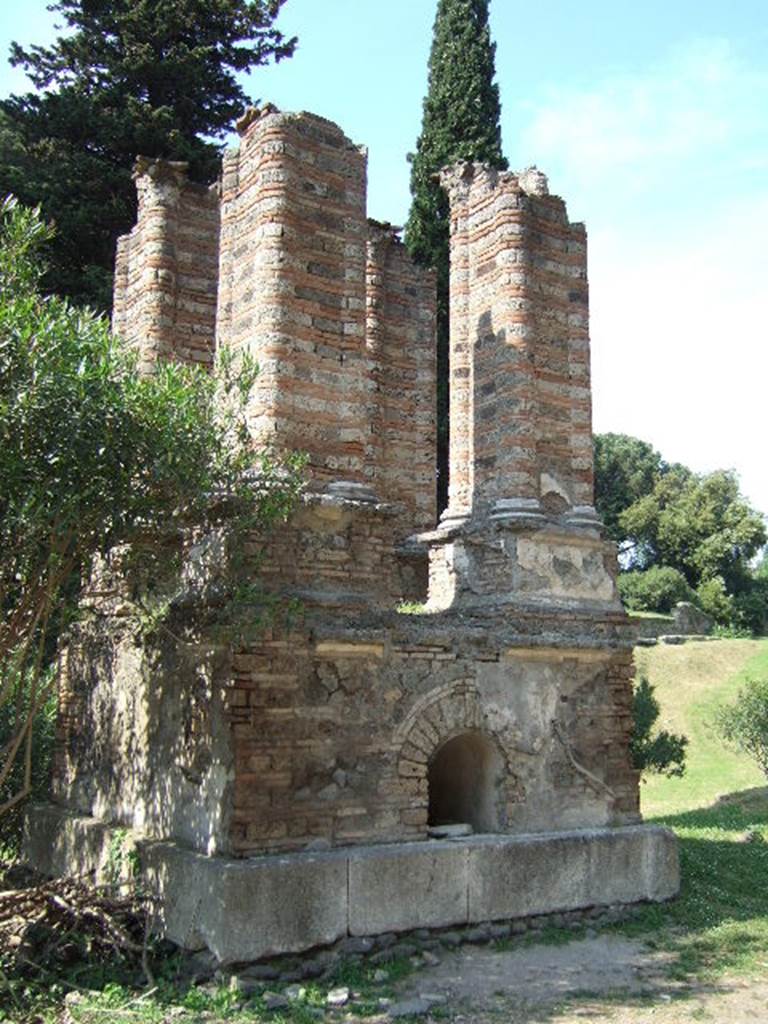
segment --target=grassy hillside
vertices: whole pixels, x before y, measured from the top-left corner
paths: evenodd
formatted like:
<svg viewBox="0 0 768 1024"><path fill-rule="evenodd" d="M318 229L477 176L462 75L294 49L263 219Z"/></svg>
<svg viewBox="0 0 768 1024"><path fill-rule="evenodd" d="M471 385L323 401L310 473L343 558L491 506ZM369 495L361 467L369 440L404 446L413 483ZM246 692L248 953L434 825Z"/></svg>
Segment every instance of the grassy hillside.
<svg viewBox="0 0 768 1024"><path fill-rule="evenodd" d="M662 707L661 725L689 736L688 768L683 779L650 778L642 787L643 815L674 829L680 842L682 885L680 897L670 905L646 907L633 928L647 940L672 954L670 974L689 983L713 982L725 973L761 977L768 959L768 782L746 756L725 749L709 725L714 707L733 698L747 677L768 674L768 641L726 640L636 650L637 669L649 676Z"/></svg>
<svg viewBox="0 0 768 1024"><path fill-rule="evenodd" d="M686 734L690 740L685 777L678 779L668 779L650 776L642 787L642 806L645 817L656 817L706 807L723 795L765 785L766 781L755 765L743 755L726 749L710 727L713 711L716 706L733 698L749 675L768 675L768 640L723 640L712 642L693 642L680 646L659 645L655 647L637 649L635 658L638 672L646 675L654 687L662 709L660 722L665 728Z"/></svg>

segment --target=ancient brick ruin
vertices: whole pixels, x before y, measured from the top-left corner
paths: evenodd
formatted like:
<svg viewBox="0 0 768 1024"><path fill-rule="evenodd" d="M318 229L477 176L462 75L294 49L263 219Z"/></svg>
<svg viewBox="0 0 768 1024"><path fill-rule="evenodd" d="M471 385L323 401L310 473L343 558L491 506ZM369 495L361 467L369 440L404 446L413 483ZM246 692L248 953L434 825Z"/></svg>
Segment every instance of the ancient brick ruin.
<svg viewBox="0 0 768 1024"><path fill-rule="evenodd" d="M225 158L221 181L209 190L187 182L182 165L138 161L138 226L118 244L114 328L139 351L146 370L163 358L211 365L222 346L254 355L261 371L248 417L256 443L309 453L310 482L300 510L267 544L260 571L268 587L300 599L304 614L290 630L270 629L246 649L194 653L140 645L121 617L119 580L93 594L91 615L70 643L62 679L61 737L53 805L30 814L27 847L53 870L99 862L110 829L122 825L140 834L145 871L164 896L166 933L186 945L207 945L226 961L331 943L340 936L446 925L672 896L678 883L674 849L664 831L639 827L638 778L629 761L633 635L616 592L616 550L603 540L593 501L586 236L537 170L516 174L463 164L443 172L451 203L451 415L449 508L435 522L435 295L432 275L412 265L393 229L366 220L366 154L328 120L266 108L242 119L240 149ZM475 833L458 841L429 839L429 828L449 823ZM402 600L425 602L422 615L397 611Z"/></svg>

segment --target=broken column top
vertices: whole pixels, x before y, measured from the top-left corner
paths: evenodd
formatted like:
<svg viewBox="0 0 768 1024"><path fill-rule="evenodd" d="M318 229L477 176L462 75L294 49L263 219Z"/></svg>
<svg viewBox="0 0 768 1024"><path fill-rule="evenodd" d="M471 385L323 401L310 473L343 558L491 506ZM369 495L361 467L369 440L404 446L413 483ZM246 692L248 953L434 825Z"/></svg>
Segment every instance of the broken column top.
<svg viewBox="0 0 768 1024"><path fill-rule="evenodd" d="M563 199L549 194L547 176L534 166L517 173L474 162L463 162L445 169L439 177L451 201L451 420L449 506L444 520L454 524L474 517L533 522L543 517L594 525L588 303L585 230L582 224L571 223Z"/></svg>

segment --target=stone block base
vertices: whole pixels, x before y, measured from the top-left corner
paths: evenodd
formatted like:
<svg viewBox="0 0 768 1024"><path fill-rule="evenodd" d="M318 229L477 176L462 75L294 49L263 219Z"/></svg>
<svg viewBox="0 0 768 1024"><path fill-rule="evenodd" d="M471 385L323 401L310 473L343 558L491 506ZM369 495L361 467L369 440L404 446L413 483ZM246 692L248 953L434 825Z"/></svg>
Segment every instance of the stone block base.
<svg viewBox="0 0 768 1024"><path fill-rule="evenodd" d="M679 890L678 842L669 830L656 826L637 826L509 836L498 835L338 849L240 860L200 855L172 843L143 840L137 843L145 883L160 896L159 928L165 937L188 949L209 949L222 963L232 964L329 945L347 935L358 936L461 925L575 911L595 906L670 900ZM114 872L122 831L45 804L29 810L25 840L25 858L44 874L92 874L103 879L109 870Z"/></svg>

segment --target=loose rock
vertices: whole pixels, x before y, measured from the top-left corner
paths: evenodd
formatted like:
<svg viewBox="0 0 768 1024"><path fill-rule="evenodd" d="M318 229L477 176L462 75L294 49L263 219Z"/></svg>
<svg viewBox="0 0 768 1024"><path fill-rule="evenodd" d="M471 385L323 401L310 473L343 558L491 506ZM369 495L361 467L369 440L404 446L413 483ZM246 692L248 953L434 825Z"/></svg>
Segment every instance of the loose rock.
<svg viewBox="0 0 768 1024"><path fill-rule="evenodd" d="M268 991L263 996L264 1002L266 1009L271 1011L288 1008L291 1005L289 999L279 993Z"/></svg>
<svg viewBox="0 0 768 1024"><path fill-rule="evenodd" d="M339 987L329 991L326 998L326 1004L330 1007L341 1007L347 1004L350 997L350 993L348 987Z"/></svg>

